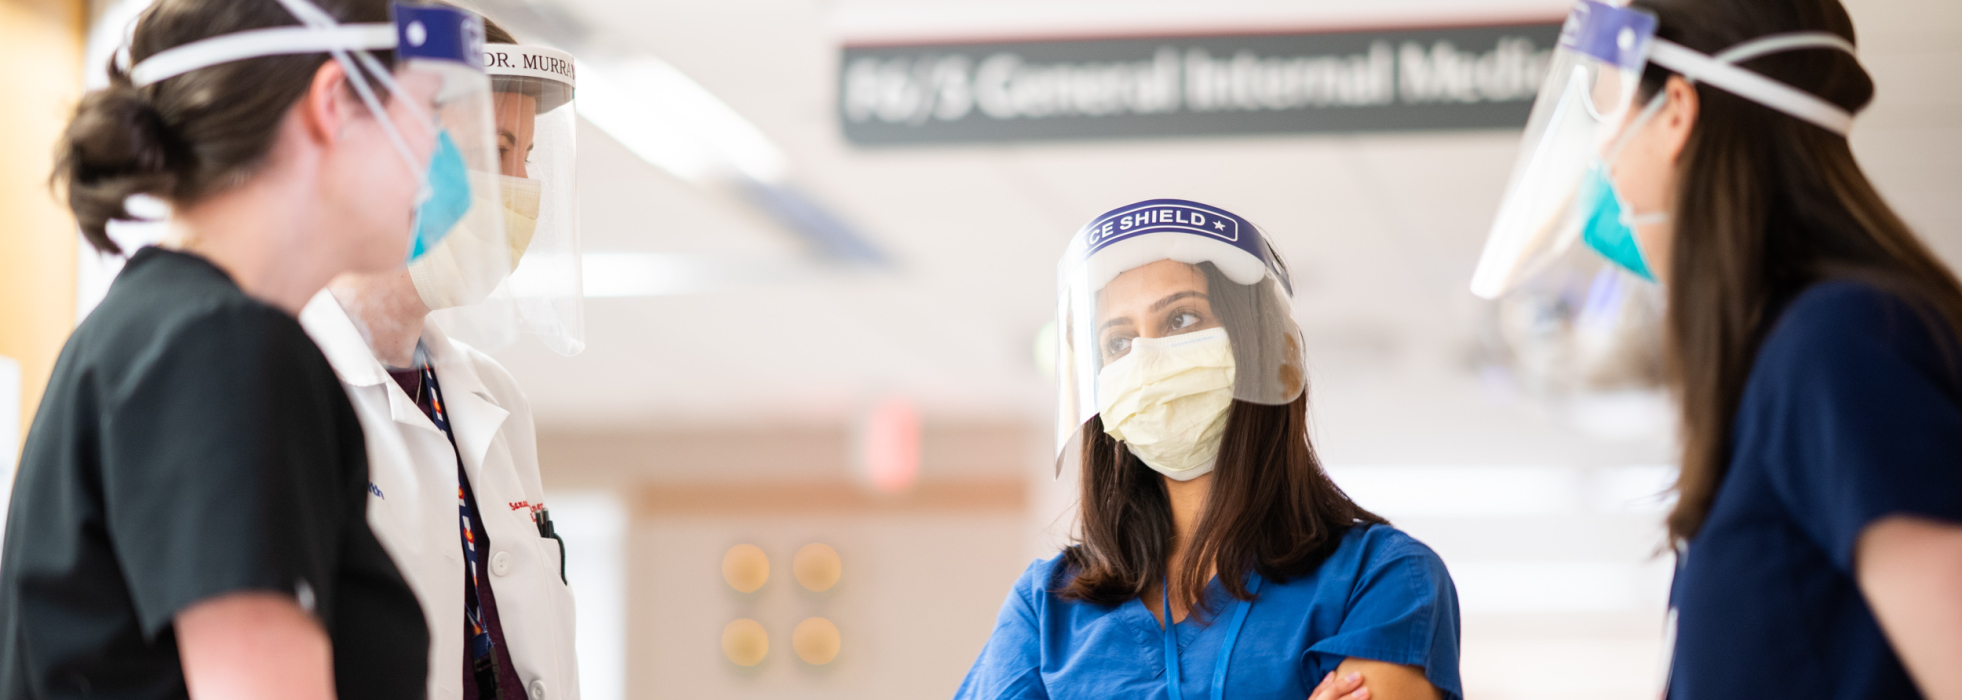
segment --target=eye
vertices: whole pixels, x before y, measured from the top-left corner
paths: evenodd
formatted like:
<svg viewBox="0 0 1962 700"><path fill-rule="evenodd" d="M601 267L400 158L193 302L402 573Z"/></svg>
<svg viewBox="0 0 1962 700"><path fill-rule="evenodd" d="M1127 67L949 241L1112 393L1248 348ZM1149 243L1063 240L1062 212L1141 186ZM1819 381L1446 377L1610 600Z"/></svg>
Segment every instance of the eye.
<svg viewBox="0 0 1962 700"><path fill-rule="evenodd" d="M1105 341L1105 346L1104 350L1107 357L1114 358L1127 354L1132 344L1132 337L1113 337Z"/></svg>
<svg viewBox="0 0 1962 700"><path fill-rule="evenodd" d="M1184 330L1200 324L1203 320L1198 314L1188 311L1181 311L1175 313L1169 320L1170 328L1175 331Z"/></svg>

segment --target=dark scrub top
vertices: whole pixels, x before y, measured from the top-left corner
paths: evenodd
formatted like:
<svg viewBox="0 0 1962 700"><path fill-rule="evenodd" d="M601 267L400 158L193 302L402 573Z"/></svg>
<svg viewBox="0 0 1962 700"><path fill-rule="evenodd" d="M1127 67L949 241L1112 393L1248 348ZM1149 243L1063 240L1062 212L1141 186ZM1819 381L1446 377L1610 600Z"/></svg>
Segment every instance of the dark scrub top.
<svg viewBox="0 0 1962 700"><path fill-rule="evenodd" d="M1301 700L1347 657L1357 657L1419 667L1446 699L1463 698L1459 674L1459 615L1454 585L1441 559L1422 543L1387 525L1360 525L1349 530L1334 553L1311 574L1287 581L1264 580L1248 609L1243 629L1233 645L1221 698ZM1061 555L1032 564L1017 582L1002 608L992 635L955 696L958 700L1168 698L1162 626L1140 599L1113 607L1063 598L1055 593L1066 587L1072 574ZM1218 614L1203 625L1190 618L1174 625L1183 699L1208 700L1231 623ZM1205 592L1209 610L1230 611L1230 599L1215 579Z"/></svg>
<svg viewBox="0 0 1962 700"><path fill-rule="evenodd" d="M1962 384L1938 347L1926 319L1898 298L1858 282L1817 283L1790 301L1767 336L1751 370L1733 427L1730 465L1707 520L1680 560L1671 598L1678 615L1669 694L1677 700L1745 698L1920 698L1863 599L1854 577L1853 552L1862 529L1881 517L1900 513L1962 523Z"/></svg>
<svg viewBox="0 0 1962 700"><path fill-rule="evenodd" d="M186 698L173 618L191 605L231 593L256 590L291 595L318 618L331 640L336 688L342 698L419 699L426 693L427 635L418 603L365 522L367 467L360 425L332 369L293 317L247 296L219 269L192 255L146 247L133 255L103 301L66 343L25 443L0 556L0 698Z"/></svg>

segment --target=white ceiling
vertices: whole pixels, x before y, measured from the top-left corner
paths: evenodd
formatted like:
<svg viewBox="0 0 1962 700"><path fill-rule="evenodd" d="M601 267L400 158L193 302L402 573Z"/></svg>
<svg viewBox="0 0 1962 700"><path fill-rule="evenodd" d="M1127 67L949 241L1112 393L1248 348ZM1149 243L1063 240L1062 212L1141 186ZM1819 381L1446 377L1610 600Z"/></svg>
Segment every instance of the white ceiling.
<svg viewBox="0 0 1962 700"><path fill-rule="evenodd" d="M1049 425L1053 391L1035 362L1034 335L1053 315L1055 259L1077 226L1113 206L1149 197L1183 197L1226 206L1273 234L1295 271L1298 317L1308 336L1318 433L1331 460L1353 462L1622 462L1666 459L1660 438L1604 443L1558 427L1548 411L1479 382L1470 360L1483 308L1464 288L1517 145L1517 134L1492 132L1373 136L1235 138L1027 145L858 149L843 141L834 115L835 65L841 40L860 37L943 36L964 30L1072 34L1107 24L1129 31L1189 25L1188 19L1256 26L1364 18L1383 4L1358 0L1281 4L1229 0L1146 4L1068 0L1022 5L969 1L884 3L759 0L698 2L563 0L567 8L666 59L755 123L790 159L792 181L844 216L898 261L893 272L801 278L684 296L596 299L588 302L588 350L569 359L526 345L500 354L528 390L545 430L638 430L737 424L838 424L883 394L904 394L918 402L928 422L985 421ZM1881 91L1855 132L1854 147L1890 202L1953 262L1962 257L1962 9L1944 0L1853 0L1865 60ZM728 192L690 185L647 165L594 129L580 132L582 218L587 249L795 256L803 245ZM1444 3L1409 0L1380 11L1415 16L1422 7L1507 17L1564 4L1530 0Z"/></svg>

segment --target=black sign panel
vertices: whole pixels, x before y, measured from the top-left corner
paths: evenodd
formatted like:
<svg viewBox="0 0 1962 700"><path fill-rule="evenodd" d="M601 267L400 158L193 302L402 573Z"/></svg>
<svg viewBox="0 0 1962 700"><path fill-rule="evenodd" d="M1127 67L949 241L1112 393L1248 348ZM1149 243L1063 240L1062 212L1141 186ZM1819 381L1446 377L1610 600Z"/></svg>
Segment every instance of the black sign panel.
<svg viewBox="0 0 1962 700"><path fill-rule="evenodd" d="M1557 41L1560 23L1359 32L1139 38L918 46L846 46L840 64L839 114L847 140L863 145L1459 129L1515 129L1523 127Z"/></svg>

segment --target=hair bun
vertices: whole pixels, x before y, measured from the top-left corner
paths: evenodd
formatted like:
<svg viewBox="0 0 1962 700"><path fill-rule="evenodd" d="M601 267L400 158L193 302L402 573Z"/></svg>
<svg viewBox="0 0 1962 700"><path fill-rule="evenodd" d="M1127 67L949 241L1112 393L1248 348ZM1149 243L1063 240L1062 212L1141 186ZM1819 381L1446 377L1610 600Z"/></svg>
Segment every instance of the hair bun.
<svg viewBox="0 0 1962 700"><path fill-rule="evenodd" d="M160 113L122 76L116 75L109 86L84 95L61 143L55 181L66 187L69 203L85 236L98 250L119 254L120 248L106 235L107 221L133 219L124 206L126 198L136 194L153 194L167 197L176 180L169 131Z"/></svg>

